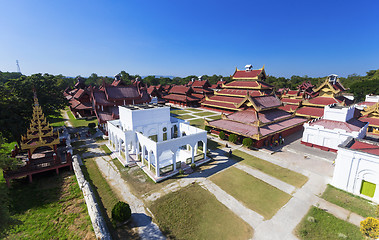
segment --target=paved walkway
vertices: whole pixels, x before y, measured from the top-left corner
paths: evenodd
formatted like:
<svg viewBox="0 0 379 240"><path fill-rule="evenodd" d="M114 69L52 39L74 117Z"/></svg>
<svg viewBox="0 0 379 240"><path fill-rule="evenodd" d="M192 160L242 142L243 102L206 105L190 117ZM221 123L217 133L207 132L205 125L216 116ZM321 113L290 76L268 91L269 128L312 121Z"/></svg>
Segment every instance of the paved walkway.
<svg viewBox="0 0 379 240"><path fill-rule="evenodd" d="M138 229L139 235L141 239L165 239L159 228L152 220L150 210L144 205L143 201L138 198L132 194L128 186L127 182L123 180L117 168L111 160L111 157L104 155L104 151L100 150L98 145L92 141L86 141L88 148L89 152L95 156L94 160L98 166L99 169L106 180L113 190L118 194L121 199L129 204L131 208L132 212L132 223L134 227Z"/></svg>
<svg viewBox="0 0 379 240"><path fill-rule="evenodd" d="M68 127L73 127L70 121L69 122L69 117L66 110L62 110L62 116L64 117L65 121L65 125Z"/></svg>

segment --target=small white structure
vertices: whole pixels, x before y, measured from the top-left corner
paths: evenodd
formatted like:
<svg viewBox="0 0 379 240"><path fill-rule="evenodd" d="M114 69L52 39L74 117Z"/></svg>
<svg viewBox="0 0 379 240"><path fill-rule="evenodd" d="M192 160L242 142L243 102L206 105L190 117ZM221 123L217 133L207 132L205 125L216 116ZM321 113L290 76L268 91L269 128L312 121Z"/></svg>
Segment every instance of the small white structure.
<svg viewBox="0 0 379 240"><path fill-rule="evenodd" d="M379 143L366 140L354 139L350 137L338 147L337 157L335 161L335 166L332 184L336 187L360 196L367 197L375 202L379 203L379 190L377 186L379 185Z"/></svg>
<svg viewBox="0 0 379 240"><path fill-rule="evenodd" d="M354 118L355 106L345 107L334 104L325 106L324 111L324 116L321 118L315 119L304 124L304 130L302 139L302 143L308 146L317 147L323 150L336 152L338 148L338 145L345 141L349 137L357 138L360 139L365 137L367 128L369 124L358 120Z"/></svg>
<svg viewBox="0 0 379 240"><path fill-rule="evenodd" d="M108 121L108 134L110 143L125 161L125 167L133 160L140 164L148 175L156 182L173 175L177 173L180 167L194 163L197 165L203 163L208 160L206 155L207 149L207 133L203 130L189 125L187 122L170 116L170 106L160 105L144 104L146 105L137 105L119 106L120 120ZM198 149L201 144L202 150Z"/></svg>

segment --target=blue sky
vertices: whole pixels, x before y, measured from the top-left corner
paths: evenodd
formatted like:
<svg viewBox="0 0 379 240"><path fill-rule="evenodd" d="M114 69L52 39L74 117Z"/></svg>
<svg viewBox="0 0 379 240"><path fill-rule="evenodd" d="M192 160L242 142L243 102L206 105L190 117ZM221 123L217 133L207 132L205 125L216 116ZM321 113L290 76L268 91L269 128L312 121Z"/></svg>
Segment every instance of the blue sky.
<svg viewBox="0 0 379 240"><path fill-rule="evenodd" d="M247 64L252 64L255 69L264 66L268 75L291 77L291 75L325 76L332 73L344 76L355 73L362 75L369 70L379 69L379 1L315 1L311 0L293 1L190 1L186 0L176 1L171 0L151 1L60 1L0 0L1 13L0 18L0 71L16 71L16 60L19 60L22 72L27 75L38 72L74 76L80 75L87 76L94 72L100 75L112 76L124 69L131 74L148 75L156 74L179 76L212 74L231 75L236 67L242 68Z"/></svg>

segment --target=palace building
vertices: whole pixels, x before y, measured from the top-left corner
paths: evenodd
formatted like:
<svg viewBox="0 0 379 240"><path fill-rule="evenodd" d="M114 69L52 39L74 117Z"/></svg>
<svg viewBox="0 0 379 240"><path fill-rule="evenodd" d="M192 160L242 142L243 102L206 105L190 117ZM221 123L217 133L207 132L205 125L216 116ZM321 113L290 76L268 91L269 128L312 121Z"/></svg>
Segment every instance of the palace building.
<svg viewBox="0 0 379 240"><path fill-rule="evenodd" d="M301 106L295 110L296 116L300 116L305 117L309 119L314 118L322 117L324 112L323 108L328 105L333 104L340 104L344 106L352 105L353 101L346 97L342 95L346 90L340 82L338 76L334 74L328 76L324 82L317 88L316 88L311 96L316 96L316 97L305 99L301 102Z"/></svg>
<svg viewBox="0 0 379 240"><path fill-rule="evenodd" d="M206 156L207 148L207 132L201 129L192 126L183 120L178 119L170 116L170 107L163 105L141 104L143 105L133 105L119 106L120 119L107 122L107 128L110 144L117 153L119 158L124 166L137 163L146 173L152 179L157 182L174 175L178 173L180 169L188 169L191 164L199 165L211 160Z"/></svg>
<svg viewBox="0 0 379 240"><path fill-rule="evenodd" d="M291 113L295 112L302 104L303 100L312 98L318 95L313 91L314 85L311 84L310 81L306 82L304 81L303 83L298 86L298 90L283 89L281 92L281 100L284 105L279 109L281 109Z"/></svg>
<svg viewBox="0 0 379 240"><path fill-rule="evenodd" d="M34 99L33 116L26 134L21 137L21 150L16 146L12 152L12 156L22 161L22 166L14 170L10 170L4 169L4 177L9 188L10 184L9 180L27 176L32 183L32 175L43 172L54 170L58 173L60 168L65 167L71 167L71 154L60 149L58 149L58 145L60 144L59 133L50 126L45 117L39 104L35 92Z"/></svg>
<svg viewBox="0 0 379 240"><path fill-rule="evenodd" d="M361 112L362 117L361 117L358 119L365 122L369 122L369 126L368 127L367 132L372 134L379 135L379 102L378 102L366 107Z"/></svg>
<svg viewBox="0 0 379 240"><path fill-rule="evenodd" d="M377 187L379 184L379 143L377 142L349 137L342 143L338 147L337 157L335 161L335 167L333 176L332 185L343 190L347 191L362 197L368 198L379 204L379 190Z"/></svg>
<svg viewBox="0 0 379 240"><path fill-rule="evenodd" d="M256 70L252 70L252 65L246 65L246 70L236 70L232 77L233 81L223 85L223 89L211 97L205 99L202 103L202 107L223 112L221 120L207 121L204 123L211 128L211 132L218 134L222 130L226 135L235 134L242 140L242 138L250 138L254 141L253 146L257 147L270 146L276 142L293 133L302 129L302 126L306 119L296 116L281 109L282 103L276 96L273 91L273 86L262 81L267 77L263 68ZM229 112L229 115L224 114Z"/></svg>
<svg viewBox="0 0 379 240"><path fill-rule="evenodd" d="M345 107L338 105L335 103L324 107L323 117L318 118L304 124L304 130L301 143L308 146L320 148L321 150L337 152L338 145L345 141L349 137L360 139L365 137L368 125L368 122L363 122L355 118L355 106Z"/></svg>
<svg viewBox="0 0 379 240"><path fill-rule="evenodd" d="M91 101L91 87L87 87L84 82L84 79L83 79L79 77L77 79L77 83L75 84L74 89L71 89L71 91L68 87L63 93L65 97L69 102L69 106L71 111L75 117L79 118L84 117L94 116L94 113Z"/></svg>

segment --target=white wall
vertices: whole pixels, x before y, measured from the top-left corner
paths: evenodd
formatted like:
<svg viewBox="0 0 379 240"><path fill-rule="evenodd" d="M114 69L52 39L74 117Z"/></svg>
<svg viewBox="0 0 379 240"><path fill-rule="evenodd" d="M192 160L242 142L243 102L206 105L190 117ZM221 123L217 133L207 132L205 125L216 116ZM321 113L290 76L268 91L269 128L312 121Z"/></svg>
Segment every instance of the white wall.
<svg viewBox="0 0 379 240"><path fill-rule="evenodd" d="M354 117L355 106L347 107L342 107L344 108L337 107L334 105L329 105L324 107L324 113L323 117L324 119L338 121L345 122L349 120Z"/></svg>
<svg viewBox="0 0 379 240"><path fill-rule="evenodd" d="M120 120L122 123L124 128L130 130L138 128L139 126L155 124L160 123L170 122L170 107L157 107L146 109L138 109L132 110L127 108L123 106L119 106Z"/></svg>
<svg viewBox="0 0 379 240"><path fill-rule="evenodd" d="M337 157L335 161L335 166L333 178L332 185L336 187L355 194L360 196L361 185L363 180L376 184L376 190L372 201L379 203L379 156L358 151L339 147Z"/></svg>
<svg viewBox="0 0 379 240"><path fill-rule="evenodd" d="M379 102L379 95L366 95L365 101L368 102Z"/></svg>

